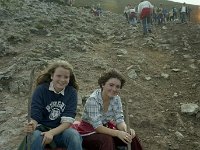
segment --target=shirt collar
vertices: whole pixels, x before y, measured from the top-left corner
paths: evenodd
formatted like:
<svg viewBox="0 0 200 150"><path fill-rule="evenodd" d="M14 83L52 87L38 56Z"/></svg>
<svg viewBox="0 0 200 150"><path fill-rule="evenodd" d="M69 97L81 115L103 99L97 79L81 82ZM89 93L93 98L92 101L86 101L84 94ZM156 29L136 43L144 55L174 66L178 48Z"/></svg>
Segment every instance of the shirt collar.
<svg viewBox="0 0 200 150"><path fill-rule="evenodd" d="M65 87L62 91L59 92L56 92L55 88L53 86L53 82L50 82L49 89L51 91L52 91L57 94L62 94L64 96Z"/></svg>
<svg viewBox="0 0 200 150"><path fill-rule="evenodd" d="M100 104L103 105L102 93L102 89L97 89L96 91L97 99L98 99ZM110 101L113 101L114 100L116 96L112 97L111 96Z"/></svg>

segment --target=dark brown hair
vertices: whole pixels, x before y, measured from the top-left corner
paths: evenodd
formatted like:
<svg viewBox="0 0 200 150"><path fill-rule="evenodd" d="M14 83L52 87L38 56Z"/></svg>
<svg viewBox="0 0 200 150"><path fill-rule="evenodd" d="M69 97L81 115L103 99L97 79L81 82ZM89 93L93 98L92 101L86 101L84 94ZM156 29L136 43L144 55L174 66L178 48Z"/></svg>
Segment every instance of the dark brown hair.
<svg viewBox="0 0 200 150"><path fill-rule="evenodd" d="M104 86L105 84L108 80L112 78L116 78L120 80L121 84L120 88L122 88L124 86L125 82L126 82L124 77L118 70L114 69L109 69L109 70L104 72L104 74L103 72L98 80L98 83L101 88L102 88L103 84Z"/></svg>
<svg viewBox="0 0 200 150"><path fill-rule="evenodd" d="M55 73L56 68L61 67L70 71L70 78L69 83L68 85L72 86L77 90L79 89L75 76L73 72L73 68L71 64L70 64L66 61L58 61L56 62L55 62L51 64L37 77L35 85L37 86L43 83L50 83L52 81L51 77L53 73L54 75L54 71Z"/></svg>

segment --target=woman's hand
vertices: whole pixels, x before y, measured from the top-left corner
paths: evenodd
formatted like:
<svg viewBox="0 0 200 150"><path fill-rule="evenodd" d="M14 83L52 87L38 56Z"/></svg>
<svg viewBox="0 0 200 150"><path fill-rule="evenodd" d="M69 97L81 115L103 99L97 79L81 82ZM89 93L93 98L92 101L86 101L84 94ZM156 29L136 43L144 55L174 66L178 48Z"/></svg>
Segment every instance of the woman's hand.
<svg viewBox="0 0 200 150"><path fill-rule="evenodd" d="M45 145L51 143L52 139L53 141L53 136L51 132L49 131L45 132L43 132L40 134L44 137L43 138L42 144Z"/></svg>
<svg viewBox="0 0 200 150"><path fill-rule="evenodd" d="M30 122L25 124L24 128L24 132L27 133L31 133L35 130L36 126L35 122L33 121Z"/></svg>
<svg viewBox="0 0 200 150"><path fill-rule="evenodd" d="M132 136L132 140L134 138L136 134L135 133L134 129L130 129L130 135Z"/></svg>
<svg viewBox="0 0 200 150"><path fill-rule="evenodd" d="M127 144L132 142L132 135L131 135L128 133L127 132L118 130L118 132L117 137L123 141L123 142Z"/></svg>

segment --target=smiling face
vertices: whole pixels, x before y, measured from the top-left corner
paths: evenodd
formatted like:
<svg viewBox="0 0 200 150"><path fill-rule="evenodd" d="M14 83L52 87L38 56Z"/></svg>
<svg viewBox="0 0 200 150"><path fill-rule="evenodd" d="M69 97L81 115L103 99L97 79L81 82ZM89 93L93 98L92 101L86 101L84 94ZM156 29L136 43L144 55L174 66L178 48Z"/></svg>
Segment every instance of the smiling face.
<svg viewBox="0 0 200 150"><path fill-rule="evenodd" d="M120 89L121 85L121 81L119 79L115 78L111 78L103 85L102 86L102 91L103 89L102 93L103 97L110 97L108 98L113 97L119 94Z"/></svg>
<svg viewBox="0 0 200 150"><path fill-rule="evenodd" d="M70 78L70 71L66 69L63 68L63 67L59 67L55 69L55 72L51 75L52 83L53 81L53 86L56 91L56 92L60 92L68 85Z"/></svg>

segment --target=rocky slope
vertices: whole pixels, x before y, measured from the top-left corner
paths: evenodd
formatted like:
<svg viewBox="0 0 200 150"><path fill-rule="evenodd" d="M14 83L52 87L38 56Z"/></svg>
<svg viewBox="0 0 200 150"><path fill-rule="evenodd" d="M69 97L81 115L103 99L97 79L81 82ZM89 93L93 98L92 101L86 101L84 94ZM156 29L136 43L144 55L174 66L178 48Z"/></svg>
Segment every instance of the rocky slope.
<svg viewBox="0 0 200 150"><path fill-rule="evenodd" d="M46 65L49 61L58 60L68 60L74 67L76 75L80 85L79 98L79 111L77 118L81 115L82 106L81 101L97 87L96 80L101 72L110 67L115 68L123 72L127 79L127 83L121 93L123 100L129 102L129 115L131 127L135 129L143 144L145 149L152 150L165 150L169 149L190 150L196 150L200 149L200 134L199 127L200 115L199 108L195 107L200 105L200 82L199 78L200 58L199 48L200 44L200 25L191 23L187 24L181 24L171 23L161 26L154 26L152 35L143 38L140 25L136 27L129 26L123 16L108 11L104 11L102 17L96 17L91 14L88 9L64 6L57 3L43 2L36 0L30 0L16 1L10 0L10 5L1 5L0 10L0 36L0 94L0 150L12 150L16 149L23 136L22 128L27 116L27 105L29 89L29 76L33 66L38 71ZM184 109L187 103L192 103L190 110Z"/></svg>

